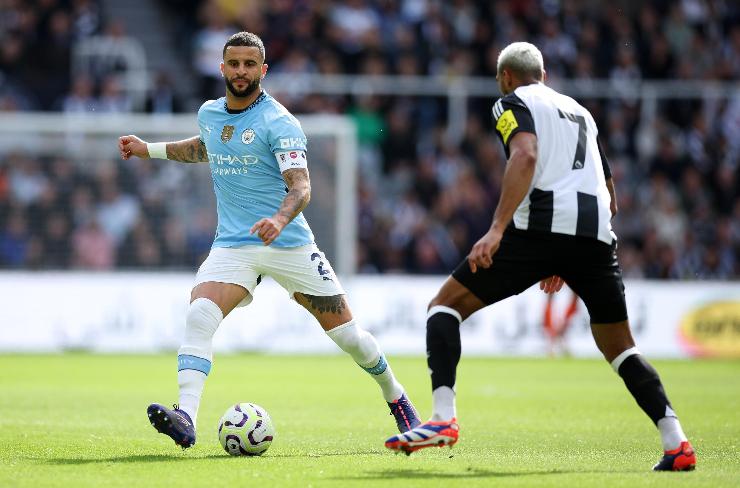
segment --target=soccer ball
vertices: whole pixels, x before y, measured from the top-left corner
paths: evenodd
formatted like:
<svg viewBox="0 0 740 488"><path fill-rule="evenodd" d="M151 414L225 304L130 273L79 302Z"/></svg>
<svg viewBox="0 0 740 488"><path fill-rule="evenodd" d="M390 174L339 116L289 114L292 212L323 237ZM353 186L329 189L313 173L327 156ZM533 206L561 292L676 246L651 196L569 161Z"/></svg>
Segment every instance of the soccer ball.
<svg viewBox="0 0 740 488"><path fill-rule="evenodd" d="M239 403L227 409L219 422L218 433L219 441L226 452L234 456L258 456L262 454L270 447L275 434L275 430L271 420L265 409L253 403Z"/></svg>

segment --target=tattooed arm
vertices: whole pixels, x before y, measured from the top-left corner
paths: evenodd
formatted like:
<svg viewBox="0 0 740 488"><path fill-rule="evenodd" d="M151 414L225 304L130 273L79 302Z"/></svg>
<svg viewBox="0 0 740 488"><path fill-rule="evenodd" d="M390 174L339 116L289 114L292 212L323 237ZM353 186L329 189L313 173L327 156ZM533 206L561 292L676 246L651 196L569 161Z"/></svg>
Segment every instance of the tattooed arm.
<svg viewBox="0 0 740 488"><path fill-rule="evenodd" d="M250 230L250 235L256 232L265 245L271 244L279 235L283 228L305 208L310 200L310 194L311 188L309 174L307 168L296 168L286 170L282 174L288 188L288 192L284 198L279 209L273 216L259 220Z"/></svg>
<svg viewBox="0 0 740 488"><path fill-rule="evenodd" d="M179 141L166 143L166 151L167 159L180 162L187 163L207 162L208 160L206 148L198 135L191 138ZM147 142L134 135L119 137L119 149L122 159L126 160L132 156L136 156L140 158L150 158Z"/></svg>
<svg viewBox="0 0 740 488"><path fill-rule="evenodd" d="M198 135L195 137L179 141L167 143L166 146L166 150L168 159L181 162L188 163L209 162L205 145Z"/></svg>
<svg viewBox="0 0 740 488"><path fill-rule="evenodd" d="M298 168L296 169L289 169L282 173L284 179L288 188L288 192L284 198L278 212L273 216L283 221L285 226L306 207L310 200L311 187L309 175L307 168Z"/></svg>

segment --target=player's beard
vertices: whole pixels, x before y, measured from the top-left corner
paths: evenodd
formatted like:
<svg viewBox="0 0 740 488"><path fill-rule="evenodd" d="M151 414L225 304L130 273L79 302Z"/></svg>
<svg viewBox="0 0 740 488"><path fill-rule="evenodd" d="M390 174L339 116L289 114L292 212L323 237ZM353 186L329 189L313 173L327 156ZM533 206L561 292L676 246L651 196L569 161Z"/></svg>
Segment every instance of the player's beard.
<svg viewBox="0 0 740 488"><path fill-rule="evenodd" d="M244 98L250 95L259 87L260 83L260 78L251 81L243 90L238 90L232 83L229 79L225 78L225 83L228 91L234 96L240 98Z"/></svg>

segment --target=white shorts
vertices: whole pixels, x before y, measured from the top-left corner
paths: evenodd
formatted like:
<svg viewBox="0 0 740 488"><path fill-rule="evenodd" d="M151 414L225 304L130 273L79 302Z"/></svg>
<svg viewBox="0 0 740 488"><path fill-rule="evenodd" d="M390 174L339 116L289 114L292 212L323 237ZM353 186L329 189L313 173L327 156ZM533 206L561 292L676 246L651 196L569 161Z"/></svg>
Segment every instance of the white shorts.
<svg viewBox="0 0 740 488"><path fill-rule="evenodd" d="M292 299L296 292L316 296L330 296L346 294L329 262L314 243L304 246L289 248L282 248L258 245L250 245L237 248L212 248L208 256L199 269L196 276L194 286L206 282L219 282L240 285L250 293L238 306L248 305L252 301L255 288L262 277L270 276L287 291Z"/></svg>

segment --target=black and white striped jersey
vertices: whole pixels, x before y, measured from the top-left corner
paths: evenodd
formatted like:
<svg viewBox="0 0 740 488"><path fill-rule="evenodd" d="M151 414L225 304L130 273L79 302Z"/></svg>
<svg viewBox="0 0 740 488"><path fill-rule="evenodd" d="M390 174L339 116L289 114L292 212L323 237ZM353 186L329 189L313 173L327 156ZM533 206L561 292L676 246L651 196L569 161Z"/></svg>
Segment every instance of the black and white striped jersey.
<svg viewBox="0 0 740 488"><path fill-rule="evenodd" d="M497 133L503 143L508 158L510 140L517 132L529 132L537 135L537 160L534 175L527 195L515 211L512 224L518 229L540 231L595 238L610 245L616 237L611 228L610 195L605 182L611 175L608 163L598 142L598 130L591 114L573 99L557 92L542 84L536 83L519 87L513 92L496 101L492 109Z"/></svg>

